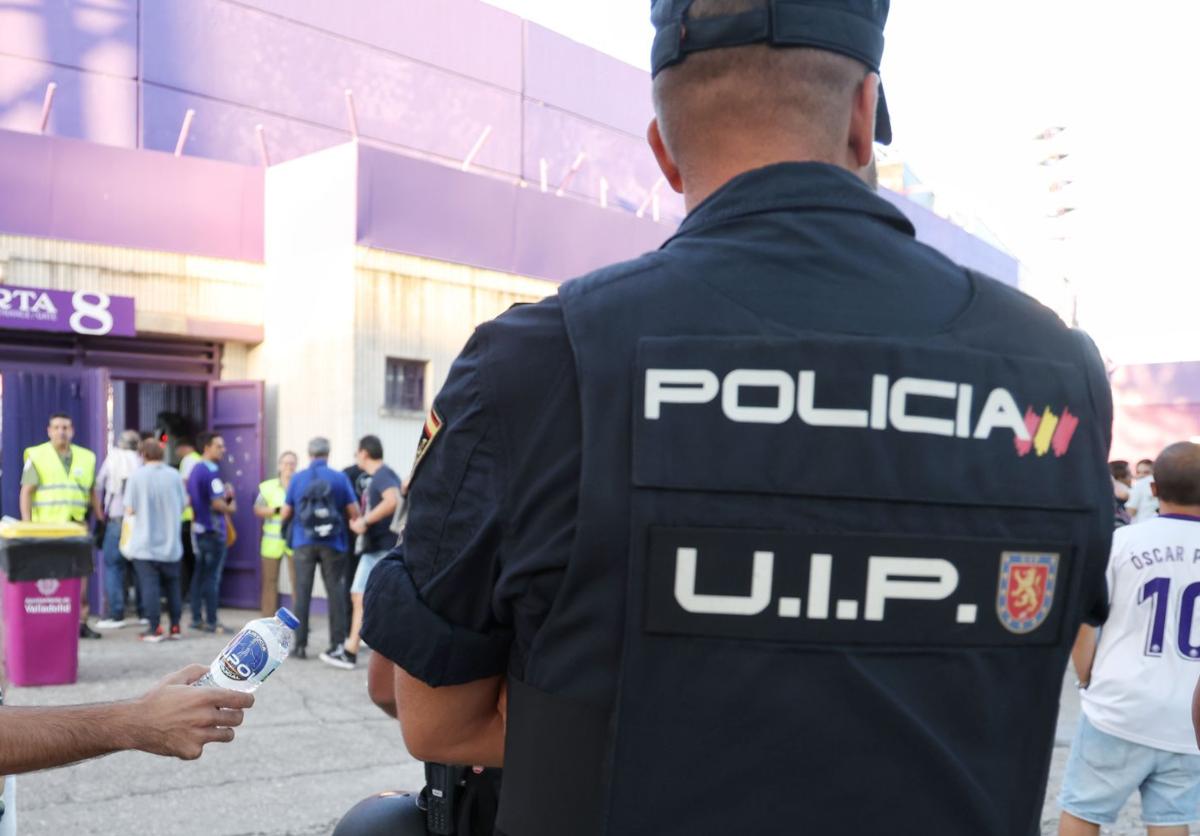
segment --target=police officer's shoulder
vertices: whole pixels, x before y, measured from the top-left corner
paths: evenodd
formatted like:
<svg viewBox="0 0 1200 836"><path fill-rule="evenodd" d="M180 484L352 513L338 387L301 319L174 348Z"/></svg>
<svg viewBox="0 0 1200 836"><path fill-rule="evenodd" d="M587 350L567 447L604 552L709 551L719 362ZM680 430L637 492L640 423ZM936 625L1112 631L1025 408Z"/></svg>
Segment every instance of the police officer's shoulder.
<svg viewBox="0 0 1200 836"><path fill-rule="evenodd" d="M976 294L987 296L990 303L1000 313L1021 321L1025 327L1043 328L1052 333L1068 334L1072 329L1052 310L1030 295L1013 286L974 270L967 270L974 277Z"/></svg>
<svg viewBox="0 0 1200 836"><path fill-rule="evenodd" d="M1017 337L1009 340L1009 350L1069 362L1074 358L1094 376L1106 377L1103 360L1098 349L1086 333L1067 324L1052 310L1019 289L975 271L968 271L974 280L975 298L971 306L983 309L983 327L987 330L1001 329Z"/></svg>
<svg viewBox="0 0 1200 836"><path fill-rule="evenodd" d="M566 366L574 363L560 300L557 293L537 302L515 305L493 319L479 324L458 363L468 362L474 366L476 385L485 393L500 397L540 386L541 382L558 377Z"/></svg>
<svg viewBox="0 0 1200 836"><path fill-rule="evenodd" d="M476 339L484 340L493 346L550 341L565 337L565 325L562 308L562 295L587 294L618 285L629 279L642 278L664 263L665 254L658 250L631 260L604 267L564 283L559 292L534 303L517 303L497 317L476 328Z"/></svg>
<svg viewBox="0 0 1200 836"><path fill-rule="evenodd" d="M670 262L671 256L665 249L646 253L636 258L604 267L566 283L560 291L560 295L581 296L605 291L622 290L630 287L630 282L635 280L639 288L649 288L646 279L650 279Z"/></svg>

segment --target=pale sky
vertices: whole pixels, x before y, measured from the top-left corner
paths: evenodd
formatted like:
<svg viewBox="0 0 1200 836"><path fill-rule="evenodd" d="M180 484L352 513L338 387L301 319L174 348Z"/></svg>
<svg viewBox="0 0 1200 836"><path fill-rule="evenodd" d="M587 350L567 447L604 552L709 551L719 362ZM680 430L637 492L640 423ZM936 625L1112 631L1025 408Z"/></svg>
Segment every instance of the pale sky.
<svg viewBox="0 0 1200 836"><path fill-rule="evenodd" d="M1079 321L1116 363L1200 359L1200 273L1193 250L1200 236L1191 202L1200 192L1200 172L1189 156L1200 125L1192 61L1200 25L1198 0L1145 0L1137 4L1066 0L893 0L883 72L896 138L892 148L949 205L979 217L1026 267L1030 290L1066 315L1071 287L1079 294ZM650 0L485 0L644 69L653 33L649 23ZM1067 127L1054 149L1032 138L1052 124ZM1070 154L1055 170L1036 165L1049 149ZM1057 195L1050 194L1049 183L1066 178L1075 182ZM1046 214L1065 204L1078 209L1061 220Z"/></svg>

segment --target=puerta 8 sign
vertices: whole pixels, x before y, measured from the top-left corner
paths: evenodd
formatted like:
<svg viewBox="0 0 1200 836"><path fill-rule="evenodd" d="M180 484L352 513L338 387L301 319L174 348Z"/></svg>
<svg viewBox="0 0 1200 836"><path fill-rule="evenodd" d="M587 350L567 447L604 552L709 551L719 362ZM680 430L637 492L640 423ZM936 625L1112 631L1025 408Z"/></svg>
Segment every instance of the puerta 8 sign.
<svg viewBox="0 0 1200 836"><path fill-rule="evenodd" d="M0 285L0 328L74 333L93 336L136 336L134 298L87 291L64 291L6 285Z"/></svg>

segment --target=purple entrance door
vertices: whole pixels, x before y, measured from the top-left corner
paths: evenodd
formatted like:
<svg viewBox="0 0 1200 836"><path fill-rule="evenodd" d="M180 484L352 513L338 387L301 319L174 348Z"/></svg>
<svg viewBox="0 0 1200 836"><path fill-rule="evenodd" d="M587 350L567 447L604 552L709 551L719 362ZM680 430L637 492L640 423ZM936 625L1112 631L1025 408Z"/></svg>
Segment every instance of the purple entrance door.
<svg viewBox="0 0 1200 836"><path fill-rule="evenodd" d="M73 443L96 452L98 470L108 450L107 425L108 374L104 369L61 368L13 364L0 367L0 466L4 475L0 482L0 504L4 515L19 518L20 475L23 468L23 450L47 441L46 429L49 416L58 411L71 416L75 431ZM102 588L102 559L97 555L89 596L93 612L100 612Z"/></svg>
<svg viewBox="0 0 1200 836"><path fill-rule="evenodd" d="M238 538L226 558L221 591L221 605L255 610L259 607L261 582L260 547L261 526L253 512L253 505L263 473L263 383L259 381L222 381L210 383L208 391L208 425L211 431L222 435L227 449L226 458L221 467L222 479L234 488L238 509L233 519Z"/></svg>

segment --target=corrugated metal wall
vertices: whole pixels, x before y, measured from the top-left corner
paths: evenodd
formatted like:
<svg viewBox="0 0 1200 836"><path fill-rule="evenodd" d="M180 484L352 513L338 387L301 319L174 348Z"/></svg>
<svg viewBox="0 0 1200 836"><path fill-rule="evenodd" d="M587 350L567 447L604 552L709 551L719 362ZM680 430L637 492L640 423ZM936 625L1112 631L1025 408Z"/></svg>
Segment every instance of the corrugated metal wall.
<svg viewBox="0 0 1200 836"><path fill-rule="evenodd" d="M426 411L441 387L454 360L478 324L498 315L515 303L536 301L556 291L558 284L414 257L361 248L357 249L354 406L356 436L373 433L383 440L386 460L402 475L406 477L425 417L425 413L392 413L384 408L386 357L429 361L426 377Z"/></svg>
<svg viewBox="0 0 1200 836"><path fill-rule="evenodd" d="M88 290L137 298L137 331L164 334L187 335L187 318L206 319L260 326L263 321L263 277L265 268L260 264L19 236L0 235L0 282L63 290Z"/></svg>

